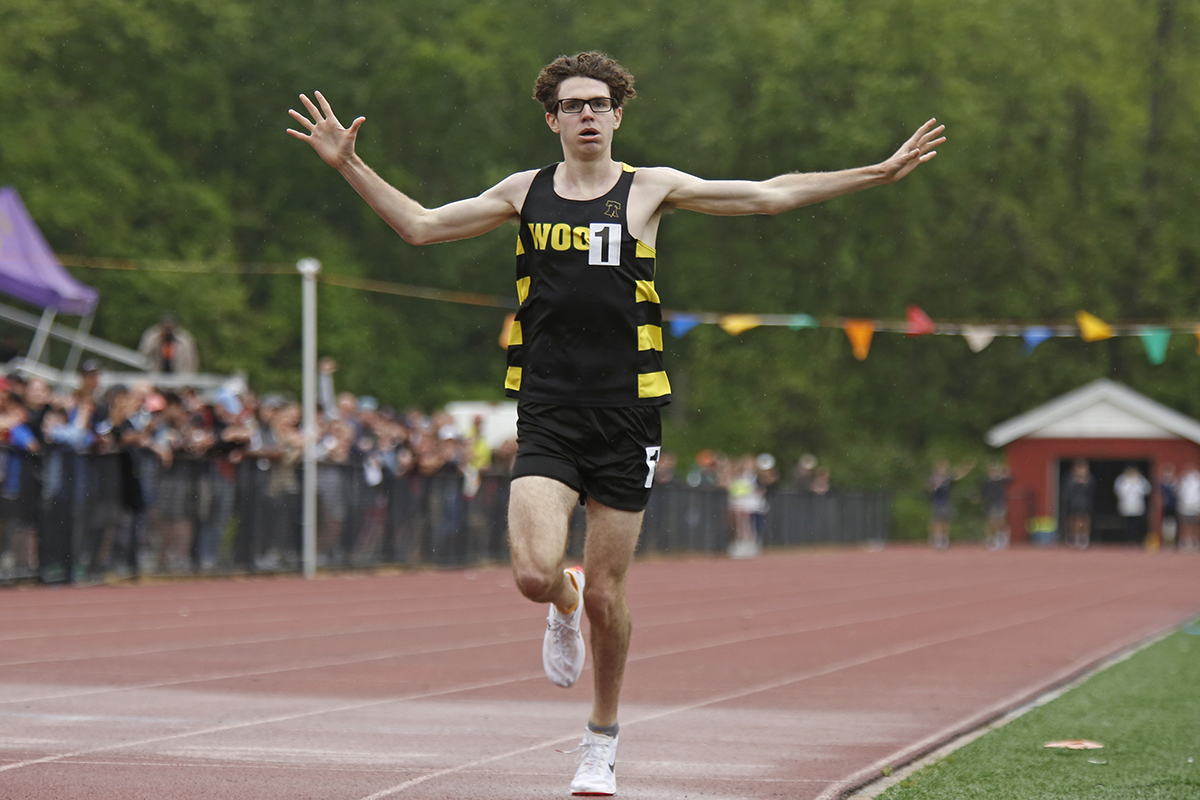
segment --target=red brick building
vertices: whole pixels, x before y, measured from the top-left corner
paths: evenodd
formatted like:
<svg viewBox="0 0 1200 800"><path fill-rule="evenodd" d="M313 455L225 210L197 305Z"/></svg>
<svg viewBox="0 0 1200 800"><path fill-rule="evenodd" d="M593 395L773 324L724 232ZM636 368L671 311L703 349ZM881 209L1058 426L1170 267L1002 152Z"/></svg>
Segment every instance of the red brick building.
<svg viewBox="0 0 1200 800"><path fill-rule="evenodd" d="M1116 478L1128 464L1133 464L1156 485L1162 466L1172 464L1178 474L1187 463L1200 464L1200 423L1114 381L1100 379L992 428L987 435L989 445L1004 448L1013 477L1010 493L1010 521L1013 542L1027 540L1027 522L1038 516L1057 521L1060 532L1064 526L1058 498L1075 458L1087 459L1096 484L1092 529L1092 541L1119 541L1124 524L1117 513L1113 486ZM1148 507L1149 531L1161 530L1161 504L1157 489Z"/></svg>

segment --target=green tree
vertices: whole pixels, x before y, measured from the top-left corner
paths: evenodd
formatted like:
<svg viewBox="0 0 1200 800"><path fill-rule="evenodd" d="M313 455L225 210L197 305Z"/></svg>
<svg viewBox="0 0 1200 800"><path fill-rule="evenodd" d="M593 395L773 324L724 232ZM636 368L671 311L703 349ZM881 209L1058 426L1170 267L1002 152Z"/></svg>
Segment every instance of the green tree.
<svg viewBox="0 0 1200 800"><path fill-rule="evenodd" d="M671 309L899 318L915 302L937 320L1064 320L1083 307L1107 319L1191 321L1200 307L1200 231L1191 219L1200 199L1198 6L1178 0L936 3L931 0L759 0L590 8L559 0L523 7L492 0L270 4L245 0L0 0L0 179L17 186L56 250L77 255L202 261L220 266L220 274L87 271L80 276L102 290L97 332L127 344L164 311L173 311L198 337L205 369L246 371L260 388L299 389L299 283L288 266L304 255L320 257L326 274L512 296L512 227L467 242L409 248L328 168L283 132L298 94L321 89L347 121L364 114L360 151L383 176L428 206L476 194L512 172L556 161L561 153L530 93L538 69L559 53L599 47L615 54L638 76L639 97L627 108L615 155L634 165L668 164L708 178L765 178L783 171L839 169L881 160L928 116L948 123L950 140L934 163L900 184L772 218L723 219L672 213L659 232L659 290ZM868 360L855 362L840 330L757 329L735 337L704 326L666 345L677 396L668 443L687 454L702 447L773 451L785 464L810 449L835 466L840 481L919 487L932 454L983 453L982 436L991 425L1095 377L1111 375L1192 415L1200 415L1200 371L1191 342L1174 344L1163 367L1149 366L1135 337L1095 344L1055 339L1026 356L1019 340L1005 337L978 355L954 338L877 335ZM504 311L375 294L324 285L320 294L322 351L340 360L339 385L395 405L502 396L503 358L495 343Z"/></svg>

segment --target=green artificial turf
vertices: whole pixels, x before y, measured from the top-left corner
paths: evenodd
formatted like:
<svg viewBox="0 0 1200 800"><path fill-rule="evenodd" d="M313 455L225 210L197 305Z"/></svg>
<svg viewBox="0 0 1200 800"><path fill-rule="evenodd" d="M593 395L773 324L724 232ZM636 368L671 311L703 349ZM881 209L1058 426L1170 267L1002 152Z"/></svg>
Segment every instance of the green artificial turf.
<svg viewBox="0 0 1200 800"><path fill-rule="evenodd" d="M879 800L1008 800L1055 800L1151 798L1157 800L1200 800L1200 626L1192 625L1112 666L1054 700L973 741L941 761L921 769L881 795ZM1104 744L1103 749L1087 750L1046 749L1046 741L1089 739Z"/></svg>

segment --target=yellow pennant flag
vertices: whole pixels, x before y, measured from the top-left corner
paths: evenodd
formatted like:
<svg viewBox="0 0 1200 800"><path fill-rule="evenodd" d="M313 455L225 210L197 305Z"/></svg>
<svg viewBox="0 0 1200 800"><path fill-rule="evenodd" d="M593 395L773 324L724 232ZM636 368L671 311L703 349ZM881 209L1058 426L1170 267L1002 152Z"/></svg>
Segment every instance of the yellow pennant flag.
<svg viewBox="0 0 1200 800"><path fill-rule="evenodd" d="M733 314L721 317L719 321L719 326L732 336L736 336L744 332L760 326L762 323L761 317L757 315L745 314Z"/></svg>
<svg viewBox="0 0 1200 800"><path fill-rule="evenodd" d="M862 361L866 359L869 352L871 341L876 327L874 322L869 320L846 320L843 324L843 328L852 346L854 357L858 360Z"/></svg>
<svg viewBox="0 0 1200 800"><path fill-rule="evenodd" d="M1112 338L1114 334L1110 326L1097 317L1085 311L1079 311L1075 316L1083 339L1088 342L1092 342Z"/></svg>

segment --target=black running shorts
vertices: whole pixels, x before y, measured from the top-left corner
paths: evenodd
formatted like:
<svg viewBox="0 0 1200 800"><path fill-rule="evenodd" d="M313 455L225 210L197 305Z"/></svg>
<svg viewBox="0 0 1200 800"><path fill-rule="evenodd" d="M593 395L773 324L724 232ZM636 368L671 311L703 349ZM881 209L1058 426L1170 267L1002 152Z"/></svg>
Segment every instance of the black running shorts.
<svg viewBox="0 0 1200 800"><path fill-rule="evenodd" d="M580 493L581 501L589 497L606 506L620 510L641 512L648 501L661 448L661 424L660 407L593 408L549 405L523 401L518 404L518 449L512 477L541 476L558 480Z"/></svg>

